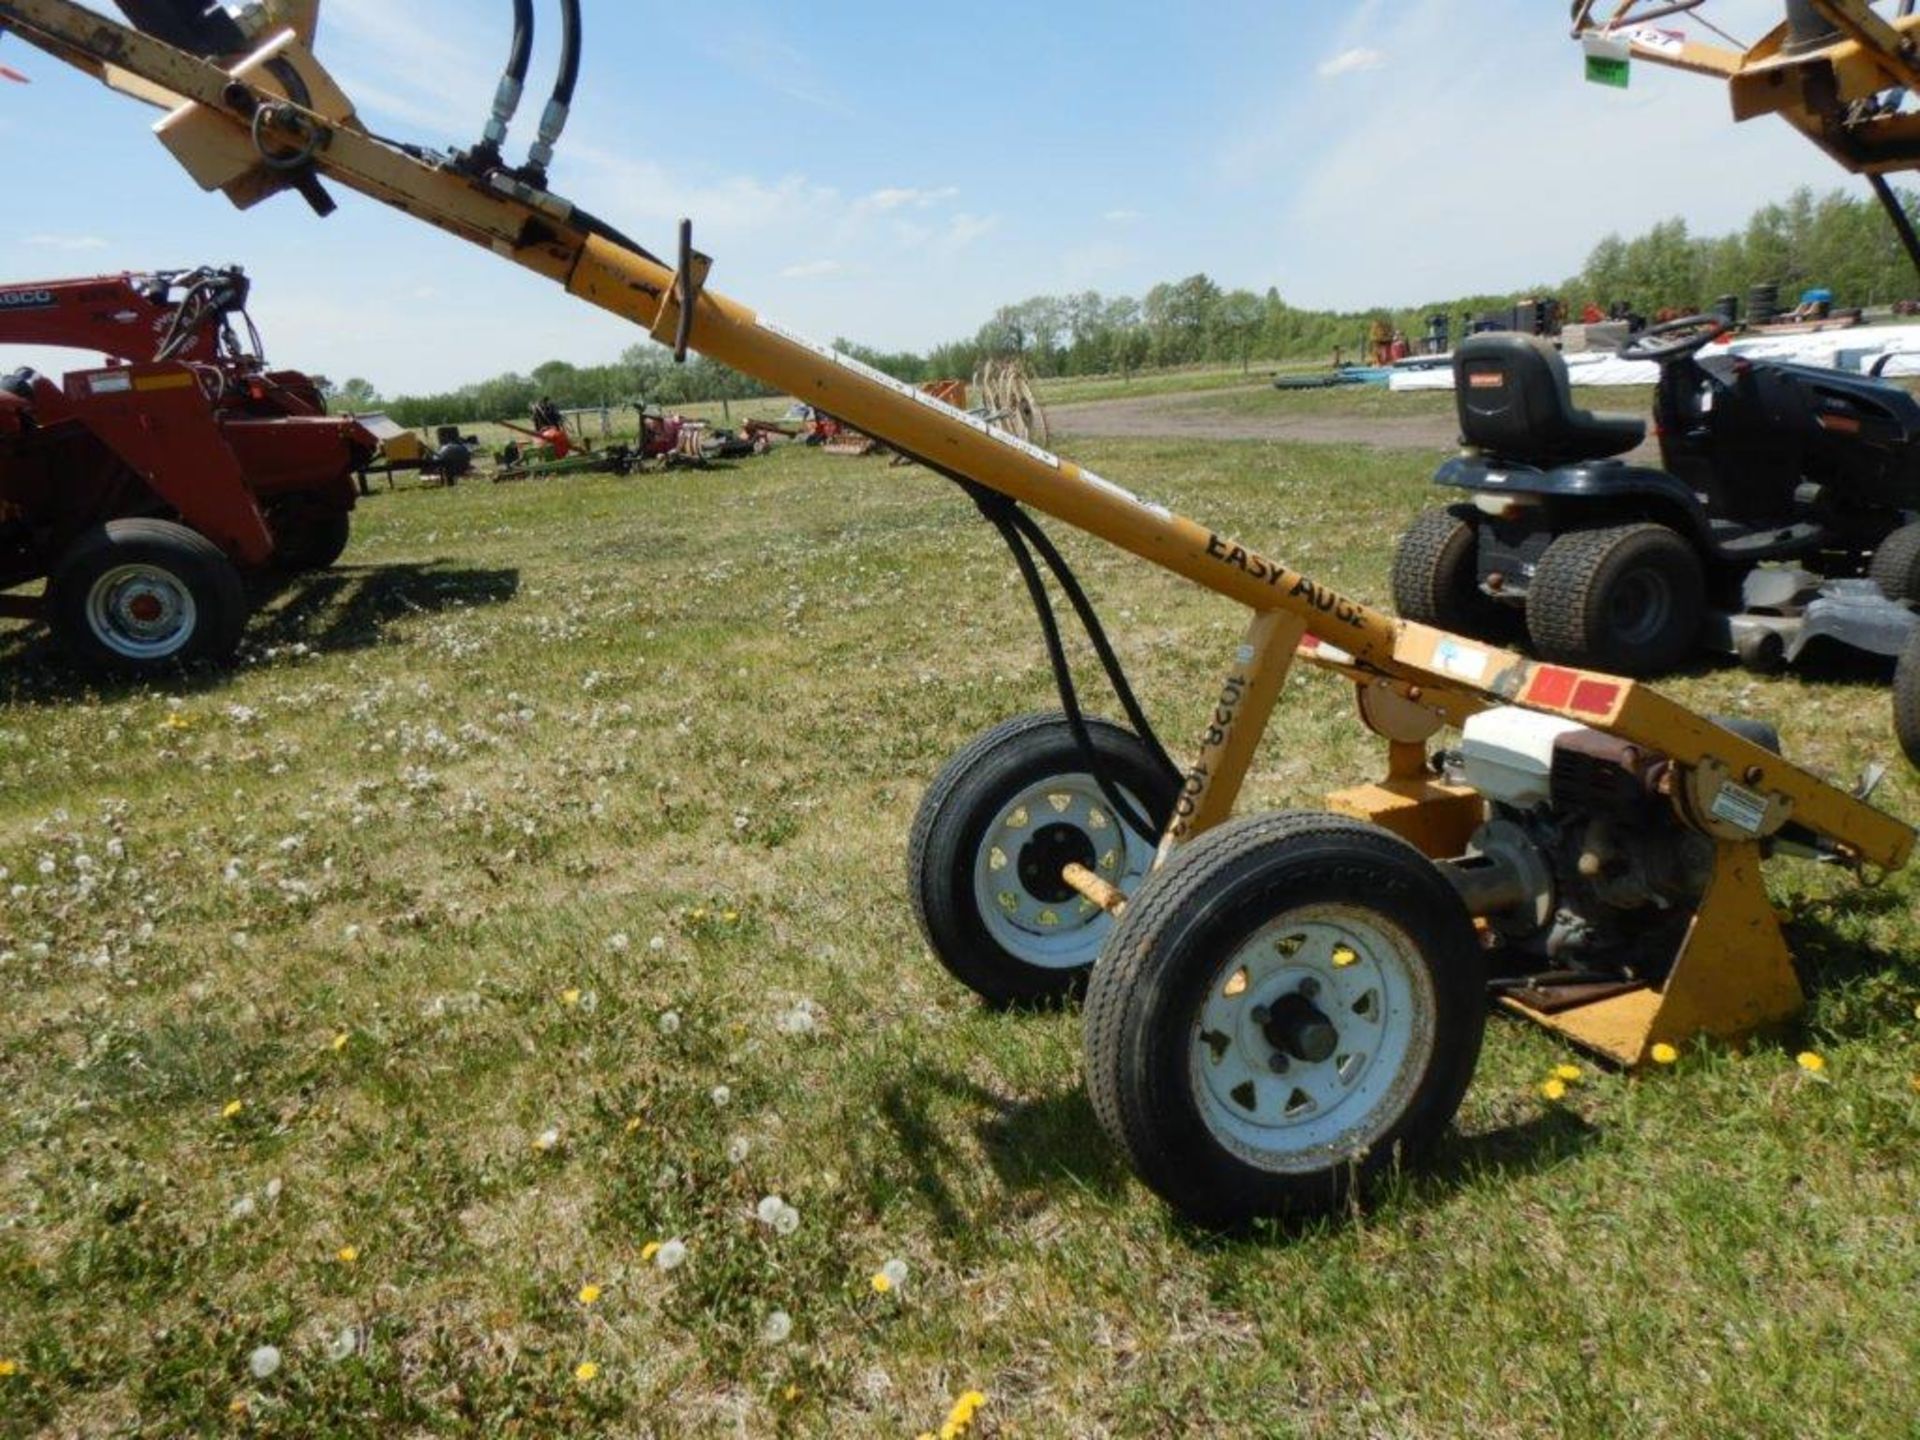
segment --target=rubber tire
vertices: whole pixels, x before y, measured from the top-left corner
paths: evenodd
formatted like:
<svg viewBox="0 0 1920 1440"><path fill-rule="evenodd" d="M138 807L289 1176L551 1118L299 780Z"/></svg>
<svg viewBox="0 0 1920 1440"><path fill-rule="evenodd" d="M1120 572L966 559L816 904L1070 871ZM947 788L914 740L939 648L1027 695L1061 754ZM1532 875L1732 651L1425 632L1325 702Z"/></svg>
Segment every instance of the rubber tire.
<svg viewBox="0 0 1920 1440"><path fill-rule="evenodd" d="M995 941L981 917L974 891L974 863L988 827L1013 796L1048 776L1086 773L1064 714L1044 713L1012 718L977 737L945 764L922 799L910 833L907 862L908 886L921 932L940 963L975 994L997 1008L1070 998L1082 989L1093 964L1071 969L1046 968L1023 961ZM1142 804L1147 818L1159 828L1169 823L1181 785L1160 766L1142 740L1119 726L1089 717L1086 723L1095 748L1113 781Z"/></svg>
<svg viewBox="0 0 1920 1440"><path fill-rule="evenodd" d="M1920 604L1920 522L1907 524L1893 531L1882 540L1870 563L1869 576L1889 599Z"/></svg>
<svg viewBox="0 0 1920 1440"><path fill-rule="evenodd" d="M1376 826L1323 814L1294 812L1247 817L1214 830L1179 850L1141 890L1109 939L1089 988L1084 1020L1085 1071L1095 1115L1143 1182L1187 1220L1206 1227L1234 1229L1260 1218L1302 1219L1342 1208L1398 1162L1432 1150L1459 1107L1476 1065L1485 1027L1485 960L1467 909L1438 867L1405 841ZM1202 994L1222 956L1278 914L1329 900L1366 909L1392 922L1414 941L1430 972L1436 1005L1431 1059L1403 1111L1365 1156L1340 1160L1319 1171L1279 1174L1252 1166L1212 1139L1188 1075L1188 1035Z"/></svg>
<svg viewBox="0 0 1920 1440"><path fill-rule="evenodd" d="M317 572L331 568L344 554L351 537L351 511L303 497L294 497L277 505L269 514L269 523L276 543L272 565L284 573Z"/></svg>
<svg viewBox="0 0 1920 1440"><path fill-rule="evenodd" d="M1478 526L1448 509L1434 509L1421 513L1402 535L1397 547L1392 574L1392 594L1396 611L1403 618L1458 634L1495 641L1513 626L1506 607L1482 593L1478 581Z"/></svg>
<svg viewBox="0 0 1920 1440"><path fill-rule="evenodd" d="M1897 669L1893 687L1895 727L1899 742L1908 759L1916 768L1920 768L1920 632L1910 640Z"/></svg>
<svg viewBox="0 0 1920 1440"><path fill-rule="evenodd" d="M1692 546L1674 530L1652 522L1564 533L1550 545L1537 564L1526 609L1528 631L1537 652L1546 659L1620 675L1643 676L1660 674L1675 669L1697 649L1704 618L1706 587L1703 564ZM1650 641L1630 644L1608 631L1608 603L1616 586L1636 570L1649 567L1664 571L1672 592L1672 615L1664 630Z"/></svg>
<svg viewBox="0 0 1920 1440"><path fill-rule="evenodd" d="M49 612L54 629L77 660L93 669L135 677L166 673L178 665L198 661L224 662L233 656L251 613L240 575L223 551L199 533L173 522L142 518L113 520L83 535L64 555L48 586ZM184 644L169 656L149 660L134 659L114 652L95 636L86 616L88 596L97 579L117 566L140 561L165 570L182 582L194 599L200 621Z"/></svg>

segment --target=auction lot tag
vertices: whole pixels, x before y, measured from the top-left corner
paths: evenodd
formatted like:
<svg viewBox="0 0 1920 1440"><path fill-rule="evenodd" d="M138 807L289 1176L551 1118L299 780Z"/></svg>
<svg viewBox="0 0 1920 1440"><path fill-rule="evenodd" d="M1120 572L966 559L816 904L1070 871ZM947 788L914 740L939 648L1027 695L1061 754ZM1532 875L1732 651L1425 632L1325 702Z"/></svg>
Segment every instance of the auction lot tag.
<svg viewBox="0 0 1920 1440"><path fill-rule="evenodd" d="M1588 35L1583 40L1586 62L1586 79L1592 83L1623 89L1630 88L1631 48L1625 41L1598 35Z"/></svg>

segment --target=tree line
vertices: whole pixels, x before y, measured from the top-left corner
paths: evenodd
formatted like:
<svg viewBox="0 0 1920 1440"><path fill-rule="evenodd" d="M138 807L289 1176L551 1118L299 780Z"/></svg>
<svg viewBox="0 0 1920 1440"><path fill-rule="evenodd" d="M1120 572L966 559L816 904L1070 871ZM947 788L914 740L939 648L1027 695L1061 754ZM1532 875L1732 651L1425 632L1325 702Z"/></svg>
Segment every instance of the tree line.
<svg viewBox="0 0 1920 1440"><path fill-rule="evenodd" d="M1203 273L1156 285L1139 298L1094 292L1036 297L1000 308L974 335L919 352L884 352L841 339L838 347L909 383L971 375L983 358L1017 355L1038 378L1127 374L1142 369L1330 360L1336 348L1357 359L1369 327L1381 320L1418 342L1431 315L1446 315L1456 337L1465 317L1504 312L1525 298L1557 297L1574 316L1591 303L1603 310L1622 302L1639 314L1707 309L1722 294L1742 296L1755 284L1776 283L1787 306L1809 285L1830 287L1840 304L1879 305L1920 294L1920 281L1880 207L1870 198L1837 190L1818 196L1803 187L1785 201L1758 208L1741 231L1715 237L1693 237L1683 219L1666 220L1631 238L1610 234L1596 243L1580 273L1563 281L1497 295L1458 296L1418 306L1355 312L1298 309L1277 292L1225 288ZM385 409L400 425L419 426L447 419L498 419L522 416L543 396L570 410L646 402L662 406L766 395L760 384L705 358L678 367L660 347L647 343L630 347L614 364L584 367L553 360L526 375L506 374L443 394L382 400L367 380L351 379L333 393L338 408ZM1920 224L1920 194L1900 192L1904 208Z"/></svg>

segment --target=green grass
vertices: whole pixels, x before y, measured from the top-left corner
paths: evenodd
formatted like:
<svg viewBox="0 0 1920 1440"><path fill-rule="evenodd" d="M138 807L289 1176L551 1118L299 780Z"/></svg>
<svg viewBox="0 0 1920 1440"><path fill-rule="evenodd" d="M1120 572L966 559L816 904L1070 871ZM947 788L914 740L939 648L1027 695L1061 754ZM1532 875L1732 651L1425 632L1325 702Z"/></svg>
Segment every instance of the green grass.
<svg viewBox="0 0 1920 1440"><path fill-rule="evenodd" d="M367 503L345 566L275 598L236 673L149 689L90 689L13 631L0 637L0 1351L0 1434L570 1434L908 1436L937 1429L962 1390L988 1392L977 1435L1911 1435L1920 1406L1920 1166L1920 931L1911 876L1873 890L1783 862L1772 881L1819 987L1803 1028L1735 1055L1706 1049L1639 1081L1594 1071L1554 1106L1537 1085L1568 1054L1541 1032L1495 1021L1478 1078L1439 1162L1342 1221L1227 1243L1181 1229L1124 1172L1081 1096L1076 1016L987 1014L925 954L903 892L902 841L924 782L972 732L1051 701L1048 675L1009 565L961 497L924 473L794 451L709 473L395 493ZM1090 464L1377 601L1395 531L1426 499L1417 468L1358 448L1129 443L1087 447ZM1169 737L1195 736L1243 625L1237 610L1108 550L1071 543ZM1700 707L1778 717L1798 758L1843 778L1890 750L1884 685L1713 671L1676 683ZM1340 685L1304 673L1291 682L1248 804L1303 805L1380 767ZM1920 815L1920 784L1903 770L1881 794L1896 813ZM787 1237L754 1218L770 1193L800 1212ZM877 1296L868 1278L894 1257L911 1267L901 1293ZM678 1236L687 1263L662 1272L642 1247ZM248 1356L271 1343L284 1363L256 1381ZM1824 1083L1795 1068L1803 1047L1826 1055ZM794 1320L785 1344L761 1339L775 1308Z"/></svg>
<svg viewBox="0 0 1920 1440"><path fill-rule="evenodd" d="M1270 388L1275 366L1265 361L1244 372L1241 367L1172 369L1143 371L1128 377L1116 375L1050 378L1035 383L1037 397L1046 405L1062 405L1113 399L1264 388Z"/></svg>

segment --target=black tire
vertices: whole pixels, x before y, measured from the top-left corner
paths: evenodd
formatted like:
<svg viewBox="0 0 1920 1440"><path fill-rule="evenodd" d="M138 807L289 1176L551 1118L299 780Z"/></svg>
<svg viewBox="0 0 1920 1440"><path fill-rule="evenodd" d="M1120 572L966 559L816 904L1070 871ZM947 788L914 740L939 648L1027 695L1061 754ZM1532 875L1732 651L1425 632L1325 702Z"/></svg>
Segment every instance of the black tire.
<svg viewBox="0 0 1920 1440"><path fill-rule="evenodd" d="M1396 552L1392 576L1392 594L1397 613L1404 618L1454 633L1492 640L1513 628L1506 608L1480 590L1478 575L1478 530L1474 522L1444 508L1423 512L1401 536Z"/></svg>
<svg viewBox="0 0 1920 1440"><path fill-rule="evenodd" d="M1696 649L1704 621L1706 586L1701 558L1680 534L1661 524L1640 523L1564 533L1549 546L1537 564L1525 614L1532 643L1543 658L1622 675L1656 675L1679 667Z"/></svg>
<svg viewBox="0 0 1920 1440"><path fill-rule="evenodd" d="M139 518L114 520L84 535L62 559L49 584L50 611L55 629L74 656L93 668L134 676L162 673L183 662L227 660L237 647L250 613L240 576L224 552L200 534L173 522Z"/></svg>
<svg viewBox="0 0 1920 1440"><path fill-rule="evenodd" d="M1009 720L975 739L944 766L925 796L914 820L908 848L908 884L921 930L942 966L983 999L999 1007L1048 1001L1077 993L1097 957L1113 922L1056 879L1063 865L1076 859L1129 893L1136 888L1157 844L1128 833L1093 786L1064 715L1036 714ZM1167 773L1137 736L1110 723L1089 719L1088 730L1110 780L1159 828L1167 824L1179 794L1180 779ZM1004 841L1022 796L1039 795L1055 784L1074 801L1049 824L1032 826L1031 839L1016 851ZM1009 877L999 896L1014 903L990 914L982 894L996 868Z"/></svg>
<svg viewBox="0 0 1920 1440"><path fill-rule="evenodd" d="M1910 523L1888 534L1874 554L1870 564L1869 575L1889 599L1920 603L1920 523Z"/></svg>
<svg viewBox="0 0 1920 1440"><path fill-rule="evenodd" d="M269 525L275 540L274 567L288 574L327 570L339 560L347 547L351 533L351 512L320 500L302 496L294 496L278 502L268 512Z"/></svg>
<svg viewBox="0 0 1920 1440"><path fill-rule="evenodd" d="M1437 867L1408 843L1377 827L1322 814L1290 813L1245 817L1184 846L1146 885L1116 927L1091 981L1085 1016L1085 1069L1097 1118L1142 1180L1190 1222L1229 1229L1259 1218L1298 1218L1335 1210L1363 1194L1368 1181L1435 1145L1457 1110L1477 1061L1485 1024L1485 961L1466 907ZM1215 1092L1235 1074L1207 1068L1241 1064L1251 1049L1269 1048L1250 1062L1275 1067L1268 1023L1281 1005L1295 1005L1324 971L1307 1006L1335 1032L1321 1058L1294 1053L1287 1074L1260 1073L1223 1096ZM1333 1097L1328 1120L1350 1105L1343 1124L1311 1131L1319 1111L1295 1108L1306 1084L1361 1087ZM1315 929L1338 935L1354 939L1351 979L1338 979L1340 945L1329 945L1326 961L1315 960ZM1249 952L1275 965L1236 996L1230 967ZM1201 1031L1209 1007L1232 1008L1239 1037ZM1226 1131L1228 1113L1272 1142L1262 1147ZM1297 953L1283 949L1296 916L1307 942ZM1271 984L1283 990L1261 1020L1253 1013ZM1365 987L1377 970L1378 986L1349 1005L1350 986ZM1311 1008L1339 995L1332 1018Z"/></svg>
<svg viewBox="0 0 1920 1440"><path fill-rule="evenodd" d="M1920 768L1920 631L1909 642L1897 669L1893 689L1894 712L1896 733L1907 758L1916 768Z"/></svg>

